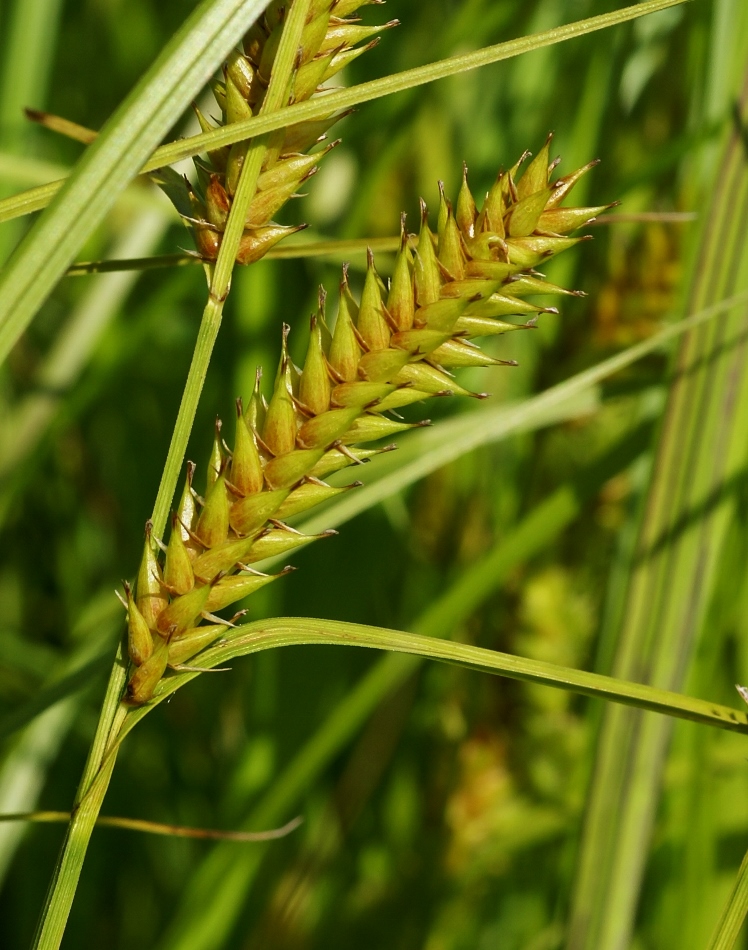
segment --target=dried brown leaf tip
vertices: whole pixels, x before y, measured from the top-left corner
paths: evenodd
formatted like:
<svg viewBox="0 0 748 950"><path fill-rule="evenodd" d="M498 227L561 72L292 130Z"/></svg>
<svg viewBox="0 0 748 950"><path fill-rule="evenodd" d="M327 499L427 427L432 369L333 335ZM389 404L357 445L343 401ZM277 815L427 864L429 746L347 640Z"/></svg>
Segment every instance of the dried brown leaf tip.
<svg viewBox="0 0 748 950"><path fill-rule="evenodd" d="M255 263L285 237L303 227L285 227L274 222L273 217L316 171L320 160L339 143L334 141L310 154L306 154L325 140L328 129L346 113L338 113L321 120L301 123L271 135L255 195L249 207L237 257L239 264ZM350 15L370 0L312 0L289 87L288 104L309 100L319 87L374 44L372 36L398 23L394 20L380 26L362 26ZM193 106L203 132L257 116L266 94L280 38L291 5L289 1L273 2L245 36L241 49L234 49L211 87L221 116L211 119ZM190 185L191 215L189 219L200 256L207 260L216 260L248 147L247 141L214 150L195 162L198 177L194 189Z"/></svg>
<svg viewBox="0 0 748 950"><path fill-rule="evenodd" d="M363 447L414 427L391 414L394 410L430 397L451 394L472 395L453 378L452 369L512 363L483 353L473 340L532 326L538 315L549 311L527 300L533 295L568 294L531 269L581 240L568 234L606 208L561 208L560 201L585 169L552 183L549 179L557 162L549 162L550 137L539 154L520 174L520 164L498 176L479 209L469 190L466 169L455 210L442 189L435 234L424 203L419 235L408 235L403 219L401 245L388 286L382 281L370 252L360 297L355 299L344 267L334 325L328 326L324 291L312 320L303 368L295 366L288 349L289 326L283 327L281 355L268 400L261 393L261 373L246 407L238 399L233 449L227 448L219 422L207 464L204 496L193 489L194 466L189 463L184 488L172 522L171 537L160 559L148 530L135 596L126 587L130 657L135 668L127 691L131 703L147 702L169 666L180 667L230 630L230 622L214 615L281 576L258 573L251 565L314 541L288 525L287 520L359 484L336 488L322 480L331 473L365 461L382 449Z"/></svg>

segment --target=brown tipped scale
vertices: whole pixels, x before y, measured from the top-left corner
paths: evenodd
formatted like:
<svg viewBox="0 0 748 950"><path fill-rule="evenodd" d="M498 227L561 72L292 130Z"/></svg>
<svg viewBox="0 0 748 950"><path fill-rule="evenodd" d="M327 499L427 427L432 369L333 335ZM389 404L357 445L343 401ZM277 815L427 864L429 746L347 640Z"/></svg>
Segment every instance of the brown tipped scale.
<svg viewBox="0 0 748 950"><path fill-rule="evenodd" d="M344 267L335 323L330 334L325 318L323 293L313 320L302 370L294 366L288 351L289 327L284 325L279 365L267 403L262 394L260 372L245 412L239 400L234 447L225 446L218 424L207 468L207 492L197 511L190 467L162 569L148 539L139 576L130 651L136 670L128 691L131 702L147 702L166 666L161 644L168 642L168 663L177 666L195 657L221 634L212 615L275 579L256 572L249 566L308 544L323 535L306 536L284 522L348 489L328 485L319 478L367 460L384 449L364 449L362 443L381 441L421 424L391 417L387 412L425 399L452 394L484 398L463 388L449 369L513 364L509 360L486 354L472 340L533 326L538 316L553 309L535 304L533 295L574 293L549 283L530 268L582 240L568 233L605 208L565 208L557 201L560 190L568 193L578 173L554 183L549 180L556 163L549 163L550 139L521 174L521 161L497 178L479 211L464 176L455 212L442 189L435 235L423 204L419 236L411 239L401 221L401 241L389 287L385 289L369 252L360 300L354 296ZM310 168L290 155L266 170L268 191ZM151 656L134 641L147 643L146 632L155 644ZM317 16L330 10L320 5Z"/></svg>

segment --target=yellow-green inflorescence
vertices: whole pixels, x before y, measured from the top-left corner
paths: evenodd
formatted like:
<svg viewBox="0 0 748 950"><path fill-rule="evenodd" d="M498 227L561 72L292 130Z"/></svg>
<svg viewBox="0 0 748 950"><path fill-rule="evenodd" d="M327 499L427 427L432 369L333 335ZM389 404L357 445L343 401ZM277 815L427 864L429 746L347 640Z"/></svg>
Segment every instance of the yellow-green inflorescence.
<svg viewBox="0 0 748 950"><path fill-rule="evenodd" d="M533 295L574 293L548 283L533 268L585 238L567 236L609 207L562 208L562 200L592 164L554 182L549 180L557 162L549 162L550 138L520 176L520 163L498 177L478 211L465 176L455 207L442 194L435 235L430 229L424 204L419 235L408 235L403 222L401 246L387 287L378 276L371 253L359 301L353 298L344 269L335 324L328 328L322 292L302 369L295 366L287 352L288 327L284 327L282 353L269 403L260 394L259 381L246 407L238 400L233 451L225 446L218 423L208 467L205 497L198 496L192 486L194 466L190 463L162 563L148 531L135 594L126 588L130 658L135 669L127 688L130 703L147 703L168 666L199 665L198 653L227 632L227 622L215 615L281 575L258 574L251 565L268 557L293 550L313 540L288 526L286 520L345 490L322 481L329 474L362 461L381 450L360 447L410 428L407 423L390 417L387 412L439 394L471 395L449 373L454 368L493 365L503 362L483 353L472 340L528 326L542 309L526 300ZM527 322L508 322L511 315Z"/></svg>
<svg viewBox="0 0 748 950"><path fill-rule="evenodd" d="M256 193L249 207L236 261L247 265L259 259L284 237L301 228L274 224L272 217L316 171L320 161L337 142L311 154L306 153L325 138L326 131L343 116L339 113L321 120L305 122L271 134ZM361 6L383 0L312 0L292 73L287 99L288 105L304 101L353 60L377 44L376 34L398 23L394 20L382 25L363 26L351 15ZM213 83L213 92L221 113L221 126L245 120L259 113L267 90L290 0L274 0L244 38L242 49L234 50L224 66L222 78ZM249 143L241 142L208 153L208 163L197 159L197 189L189 185L192 210L190 219L201 258L216 260ZM194 107L203 132L213 129L212 122Z"/></svg>

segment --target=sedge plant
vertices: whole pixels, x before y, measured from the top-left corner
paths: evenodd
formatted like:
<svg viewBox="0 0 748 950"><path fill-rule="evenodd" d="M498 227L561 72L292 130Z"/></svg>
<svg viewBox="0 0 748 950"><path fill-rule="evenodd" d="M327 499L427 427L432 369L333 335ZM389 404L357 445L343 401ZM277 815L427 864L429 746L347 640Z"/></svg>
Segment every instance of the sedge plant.
<svg viewBox="0 0 748 950"><path fill-rule="evenodd" d="M280 558L332 532L304 533L294 526L296 517L361 486L325 480L390 449L389 439L425 423L404 421L397 410L441 396L486 398L462 386L459 371L512 363L482 351L475 341L529 329L552 309L532 299L579 294L547 281L537 269L586 238L577 233L612 205L572 206L566 199L594 162L558 178L551 135L533 158L527 153L498 175L484 198L475 200L466 167L454 202L442 191L434 216L422 201L420 224L413 234L403 216L391 280L383 282L370 249L361 292L355 294L344 266L332 320L325 287L310 321L307 351L298 367L289 353L289 335L298 329L283 323L279 363L266 390L259 370L254 391L237 398L230 446L218 421L210 454L201 469L188 461L182 493L174 503L176 485L235 267L253 265L298 227L285 227L274 219L337 143L327 141L328 131L352 104L448 74L439 65L413 76L392 77L375 88L330 92L319 87L372 46L383 27L362 26L354 17L361 3L351 0L276 0L268 4L224 4L225 23L212 23L225 59L211 86L221 118L211 118L196 107L202 135L161 149L143 164L136 150L122 173L122 187L141 165L166 191L195 238L194 258L205 267L209 293L139 568L119 593L126 612L126 630L111 675L99 722L34 944L43 950L59 947L89 842L124 738L152 709L197 676L234 657L289 644L332 643L391 650L550 685L744 733L748 718L743 712L642 685L413 634L321 620L281 618L245 624L232 606L290 572L264 572L262 562ZM0 298L18 305L0 318L0 350L7 351L33 314L34 296L18 296L39 274L23 248L2 277ZM653 0L539 39L539 46L676 4L677 0ZM40 235L77 211L75 174L38 226ZM0 206L8 218L45 205L59 188L55 185ZM454 58L454 71L534 47L519 40L513 48ZM89 154L91 174L104 175L110 138L104 130ZM48 268L50 283L66 268L77 249L72 234ZM187 153L195 156L195 180L180 179L163 166ZM733 921L745 913L742 875L726 917ZM211 57L194 54L201 69L186 69L191 87ZM196 12L191 42L209 13L207 6ZM81 226L94 227L104 199ZM140 150L155 146L144 126ZM720 305L696 317L702 322L720 311ZM45 292L43 280L33 290L39 300Z"/></svg>

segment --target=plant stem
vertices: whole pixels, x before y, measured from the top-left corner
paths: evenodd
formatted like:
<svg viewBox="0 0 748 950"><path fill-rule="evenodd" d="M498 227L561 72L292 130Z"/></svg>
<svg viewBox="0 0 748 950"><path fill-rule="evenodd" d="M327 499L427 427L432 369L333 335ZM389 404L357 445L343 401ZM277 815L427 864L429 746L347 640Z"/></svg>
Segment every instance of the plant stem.
<svg viewBox="0 0 748 950"><path fill-rule="evenodd" d="M119 747L118 736L128 709L121 701L127 675L127 655L121 643L111 674L95 737L78 791L71 819L50 886L32 950L58 950L73 901L89 841L108 787ZM265 139L250 144L215 266L212 270L208 300L205 307L188 376L157 496L152 519L156 536L163 533L200 395L221 322L224 303L229 293L231 277L249 206L254 195L266 148ZM295 0L290 10L276 56L268 90L260 112L275 110L286 104L289 86L310 0Z"/></svg>

